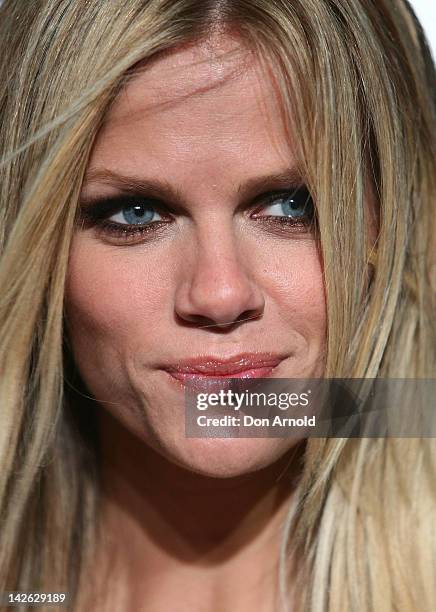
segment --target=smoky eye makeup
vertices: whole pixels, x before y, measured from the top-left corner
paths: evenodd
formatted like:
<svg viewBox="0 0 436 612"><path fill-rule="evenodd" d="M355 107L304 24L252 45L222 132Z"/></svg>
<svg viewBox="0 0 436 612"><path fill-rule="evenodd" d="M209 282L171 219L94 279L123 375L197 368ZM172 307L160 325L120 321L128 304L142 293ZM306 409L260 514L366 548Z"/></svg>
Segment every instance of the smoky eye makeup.
<svg viewBox="0 0 436 612"><path fill-rule="evenodd" d="M288 227L294 230L298 229L306 232L314 229L315 217L315 206L311 195L306 185L301 185L289 188L281 192L275 192L262 196L260 209L256 211L252 214L252 218L274 225L278 224L284 228Z"/></svg>
<svg viewBox="0 0 436 612"><path fill-rule="evenodd" d="M78 226L82 229L93 229L99 237L112 239L119 243L129 243L161 237L176 220L181 211L178 207L170 205L155 197L149 197L141 193L126 193L113 196L97 197L82 200L79 207ZM308 233L314 231L315 207L309 191L306 186L302 184L265 192L241 205L247 216L260 229L278 234Z"/></svg>
<svg viewBox="0 0 436 612"><path fill-rule="evenodd" d="M166 205L155 197L147 197L141 194L121 194L116 196L94 198L81 201L79 210L78 223L81 229L88 229L93 228L99 236L114 237L122 241L156 235L167 225L174 222L174 216L169 213Z"/></svg>

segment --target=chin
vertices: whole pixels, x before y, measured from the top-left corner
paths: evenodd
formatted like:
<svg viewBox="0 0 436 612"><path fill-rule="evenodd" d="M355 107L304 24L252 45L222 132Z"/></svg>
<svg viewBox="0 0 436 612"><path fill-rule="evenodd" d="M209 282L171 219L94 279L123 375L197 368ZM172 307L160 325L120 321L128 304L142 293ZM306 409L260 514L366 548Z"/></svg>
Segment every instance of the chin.
<svg viewBox="0 0 436 612"><path fill-rule="evenodd" d="M209 438L205 439L191 438L184 440L183 446L178 446L174 448L162 448L158 451L165 456L168 460L187 470L207 477L224 478L230 478L240 476L261 470L276 462L291 448L298 443L298 439L258 438Z"/></svg>
<svg viewBox="0 0 436 612"><path fill-rule="evenodd" d="M164 410L158 410L156 414L152 413L146 420L136 418L133 411L113 412L109 410L103 410L99 413L100 427L105 430L104 437L108 446L107 452L112 456L117 452L129 455L135 466L142 461L154 462L156 469L166 471L171 465L176 466L193 474L224 479L246 475L266 468L272 465L298 444L301 439L296 437L280 438L229 437L229 431L226 437L186 437L184 418L175 419ZM163 464L158 458L165 460Z"/></svg>

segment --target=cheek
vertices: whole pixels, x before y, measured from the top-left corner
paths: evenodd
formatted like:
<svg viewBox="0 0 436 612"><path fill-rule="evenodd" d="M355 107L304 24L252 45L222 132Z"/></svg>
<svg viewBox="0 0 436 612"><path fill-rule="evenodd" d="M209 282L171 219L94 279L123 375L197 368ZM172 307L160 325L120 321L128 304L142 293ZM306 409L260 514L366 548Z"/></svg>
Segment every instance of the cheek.
<svg viewBox="0 0 436 612"><path fill-rule="evenodd" d="M145 254L128 254L125 249L97 244L87 236L79 234L74 238L70 254L66 291L66 314L71 342L80 363L91 350L94 361L100 353L107 360L127 353L132 344L146 344L150 328L155 332L157 327L163 327L166 316L163 307L169 302L165 297L168 291L168 277L165 273L164 261L160 258L159 265Z"/></svg>
<svg viewBox="0 0 436 612"><path fill-rule="evenodd" d="M282 373L282 377L300 378L322 377L325 369L327 325L327 316L325 290L322 262L315 239L297 239L275 245L275 248L264 252L269 254L264 258L262 267L263 285L272 305L272 315L273 324L271 331L275 331L278 343L292 349L292 355Z"/></svg>
<svg viewBox="0 0 436 612"><path fill-rule="evenodd" d="M303 335L307 340L315 341L324 339L326 328L326 300L322 261L316 241L307 239L283 244L281 248L269 252L268 258L264 259L263 272L263 283L272 297L273 301L279 310L280 318L285 325L287 329L296 331Z"/></svg>

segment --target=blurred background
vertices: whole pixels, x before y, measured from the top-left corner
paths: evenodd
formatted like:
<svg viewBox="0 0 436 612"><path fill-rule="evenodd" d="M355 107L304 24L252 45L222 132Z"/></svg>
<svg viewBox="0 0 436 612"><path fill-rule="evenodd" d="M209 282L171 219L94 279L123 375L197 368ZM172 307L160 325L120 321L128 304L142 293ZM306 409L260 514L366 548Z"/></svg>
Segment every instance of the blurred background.
<svg viewBox="0 0 436 612"><path fill-rule="evenodd" d="M409 0L426 33L428 39L432 50L433 58L436 62L436 0Z"/></svg>

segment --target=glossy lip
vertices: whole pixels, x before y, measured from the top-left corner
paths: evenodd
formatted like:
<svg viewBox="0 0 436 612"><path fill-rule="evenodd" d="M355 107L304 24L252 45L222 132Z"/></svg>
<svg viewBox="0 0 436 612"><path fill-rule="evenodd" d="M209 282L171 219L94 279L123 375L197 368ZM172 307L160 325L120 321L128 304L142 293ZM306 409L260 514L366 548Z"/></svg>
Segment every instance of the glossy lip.
<svg viewBox="0 0 436 612"><path fill-rule="evenodd" d="M229 376L253 369L276 367L284 358L283 356L271 353L244 353L230 357L222 358L211 356L203 356L179 362L176 364L165 368L169 373L192 374L199 374L203 376Z"/></svg>
<svg viewBox="0 0 436 612"><path fill-rule="evenodd" d="M239 378L243 379L264 378L269 377L273 371L286 357L285 355L279 355L272 353L243 353L231 357L223 358L208 355L179 362L175 365L167 366L163 367L162 369L184 386L195 387L200 387L206 383L221 382L228 378Z"/></svg>

